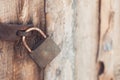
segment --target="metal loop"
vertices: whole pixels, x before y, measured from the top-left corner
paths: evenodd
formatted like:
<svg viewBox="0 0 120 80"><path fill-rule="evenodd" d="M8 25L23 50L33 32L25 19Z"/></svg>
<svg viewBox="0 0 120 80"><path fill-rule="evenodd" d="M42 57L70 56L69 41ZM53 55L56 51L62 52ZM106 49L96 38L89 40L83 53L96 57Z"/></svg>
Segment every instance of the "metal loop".
<svg viewBox="0 0 120 80"><path fill-rule="evenodd" d="M33 27L28 29L24 32L29 32L34 30L37 31L45 38L47 37L44 32L40 29L35 27ZM22 41L24 45L27 49L30 53L32 51L28 45L27 44L25 40L26 37L24 35L22 38Z"/></svg>
<svg viewBox="0 0 120 80"><path fill-rule="evenodd" d="M20 37L24 36L28 36L32 33L30 33L25 32L25 30L18 30L16 34L16 35Z"/></svg>

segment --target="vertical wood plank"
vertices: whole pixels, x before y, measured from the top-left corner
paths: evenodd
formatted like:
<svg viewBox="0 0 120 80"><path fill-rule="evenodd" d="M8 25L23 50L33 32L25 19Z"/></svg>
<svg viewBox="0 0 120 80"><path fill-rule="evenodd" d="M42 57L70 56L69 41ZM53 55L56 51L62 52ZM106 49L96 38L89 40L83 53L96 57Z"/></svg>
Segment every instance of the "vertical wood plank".
<svg viewBox="0 0 120 80"><path fill-rule="evenodd" d="M99 28L99 21L98 23L99 15L99 0L76 0L77 5L76 12L76 24L75 28L74 41L75 45L74 46L76 55L75 58L75 80L97 80L96 71L96 56L98 48L99 30L98 32Z"/></svg>
<svg viewBox="0 0 120 80"><path fill-rule="evenodd" d="M2 42L4 41L0 42L0 80L13 80L13 64L12 66L13 62L12 60L13 58L13 50L10 50L14 47L13 46L12 47L13 43L9 43L9 44L6 42Z"/></svg>
<svg viewBox="0 0 120 80"><path fill-rule="evenodd" d="M13 80L13 57L14 53L13 48L13 43L12 42L0 41L0 80ZM0 1L0 9L1 7L0 14L0 22L6 23L11 22L9 23L14 22L18 21L17 20L17 13L16 15L17 12L15 7L16 5L17 7L16 2L15 0L10 1L12 0L3 0L5 1L1 0Z"/></svg>
<svg viewBox="0 0 120 80"><path fill-rule="evenodd" d="M120 35L119 37L120 32L120 28L119 25L120 27L119 21L120 23L120 11L119 9L120 5L120 1L118 0L102 0L101 7L101 29L100 44L100 48L98 61L102 62L104 65L104 70L99 76L99 80L118 80L120 79L119 75L120 77L120 73L119 71L120 67L119 63L120 57L119 51L120 53L120 45L119 47L120 41Z"/></svg>
<svg viewBox="0 0 120 80"><path fill-rule="evenodd" d="M74 73L74 60L75 54L73 50L73 29L75 25L74 24L74 0L46 0L46 13L47 27L47 31L48 33L59 46L61 49L61 53L48 65L47 66L45 70L45 80L75 80L74 77L75 76Z"/></svg>
<svg viewBox="0 0 120 80"><path fill-rule="evenodd" d="M27 55L23 47L23 50L19 51L23 54L22 56L18 55L15 55L14 64L14 77L15 75L14 79L17 80L41 80L40 68L36 65L34 61ZM19 17L20 21L24 24L28 24L26 23L32 22L34 25L34 27L38 27L42 29L43 30L45 30L45 20L44 5L44 0L24 0L22 4L23 4L23 8L22 9L20 19ZM28 42L33 46L36 38L33 39L34 36L33 34L33 37L29 38L32 39Z"/></svg>
<svg viewBox="0 0 120 80"><path fill-rule="evenodd" d="M14 43L10 42L2 41L0 41L0 80L40 80L41 76L40 75L40 70L37 66L26 53L25 48L22 46L16 46L19 48L23 48L23 50L21 50L21 53L24 55L20 56L20 55L16 53L20 51L14 52ZM0 0L0 9L1 7L0 14L0 22L7 23L21 23L26 24L32 21L35 26L38 27L41 25L42 25L42 29L45 24L45 19L43 19L44 17L44 12L40 12L45 8L41 8L44 6L44 0L12 0ZM25 5L23 4L26 3Z"/></svg>

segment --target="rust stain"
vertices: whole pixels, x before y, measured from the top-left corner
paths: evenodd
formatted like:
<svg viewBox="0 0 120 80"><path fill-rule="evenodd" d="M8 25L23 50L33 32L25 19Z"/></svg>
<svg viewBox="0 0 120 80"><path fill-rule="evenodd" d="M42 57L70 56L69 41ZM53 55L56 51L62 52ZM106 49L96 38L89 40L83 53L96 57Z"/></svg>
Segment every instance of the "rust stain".
<svg viewBox="0 0 120 80"><path fill-rule="evenodd" d="M109 17L108 21L109 27L113 27L109 24L113 23L114 13L114 11L111 11L109 15Z"/></svg>
<svg viewBox="0 0 120 80"><path fill-rule="evenodd" d="M112 75L110 75L104 74L100 76L99 79L100 80L115 80Z"/></svg>
<svg viewBox="0 0 120 80"><path fill-rule="evenodd" d="M113 27L114 20L113 22L114 16L114 12L112 10L109 15L108 22L108 27L104 35L103 34L103 39L105 39L108 34L112 31Z"/></svg>

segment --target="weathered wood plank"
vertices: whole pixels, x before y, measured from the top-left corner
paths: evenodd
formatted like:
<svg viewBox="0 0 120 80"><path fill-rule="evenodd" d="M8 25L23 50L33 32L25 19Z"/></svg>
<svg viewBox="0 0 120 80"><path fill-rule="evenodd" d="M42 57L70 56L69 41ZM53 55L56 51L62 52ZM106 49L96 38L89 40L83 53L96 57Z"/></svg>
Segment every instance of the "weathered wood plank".
<svg viewBox="0 0 120 80"><path fill-rule="evenodd" d="M74 72L74 60L75 54L73 50L73 30L75 25L74 24L74 6L75 8L74 0L46 0L46 13L47 31L48 33L53 39L60 47L61 49L61 53L46 67L45 72L45 80L75 80L74 77L75 77Z"/></svg>
<svg viewBox="0 0 120 80"><path fill-rule="evenodd" d="M76 57L75 58L75 80L97 80L96 71L96 56L98 48L99 30L98 32L99 28L99 0L77 0L76 3L77 3L76 6L76 24L75 28L74 41L75 45L74 45Z"/></svg>
<svg viewBox="0 0 120 80"><path fill-rule="evenodd" d="M19 49L18 50L17 52L14 52L14 43L10 42L2 41L0 43L0 80L40 80L40 70L37 66L30 58L26 53L26 52L23 47L21 46L23 49L21 52L24 55L20 56L20 55L16 53L19 52ZM44 17L43 12L42 12L44 8L42 8L44 5L44 0L0 0L0 9L1 7L0 14L0 22L7 23L21 23L26 24L30 22L33 22L34 25L38 27L41 25L43 30L43 26L45 25L45 19L43 19ZM20 46L18 47L19 48L20 48Z"/></svg>
<svg viewBox="0 0 120 80"><path fill-rule="evenodd" d="M0 41L0 80L13 80L13 54L14 56L13 52L14 54L13 49L13 43L10 42ZM7 1L9 0L3 0L5 1L1 0L0 1L0 9L1 7L0 14L0 22L7 22L5 23L12 22L16 22L17 21L17 17L16 10L14 6L18 6L15 4L17 2L14 0L10 1L12 0Z"/></svg>
<svg viewBox="0 0 120 80"><path fill-rule="evenodd" d="M13 62L12 60L13 58L13 51L11 49L14 47L10 45L13 45L13 43L9 43L9 45L7 42L1 41L0 44L0 80L13 80L13 64L12 66Z"/></svg>
<svg viewBox="0 0 120 80"><path fill-rule="evenodd" d="M120 1L118 0L102 0L101 7L101 30L100 34L101 32L100 41L100 48L98 61L102 62L104 64L104 68L103 72L99 75L99 80L119 80L120 78L119 66L120 54L119 55L120 49L120 45L119 47L120 41L120 35L119 37L120 31L120 24L119 26L120 18L120 11L119 9L120 5Z"/></svg>

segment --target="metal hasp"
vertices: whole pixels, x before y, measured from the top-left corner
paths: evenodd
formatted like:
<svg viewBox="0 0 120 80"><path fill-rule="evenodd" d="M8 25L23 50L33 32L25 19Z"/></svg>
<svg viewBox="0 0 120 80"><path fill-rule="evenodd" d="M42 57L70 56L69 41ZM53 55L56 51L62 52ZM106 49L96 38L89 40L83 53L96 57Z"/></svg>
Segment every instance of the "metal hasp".
<svg viewBox="0 0 120 80"><path fill-rule="evenodd" d="M25 40L25 36L24 35L22 39L25 46L30 53L31 54L29 54L32 59L33 59L36 64L38 64L38 66L42 68L46 67L46 65L50 63L60 52L60 49L56 43L49 37L46 38L46 35L38 28L33 28L35 27L31 28L29 28L29 29L25 31L28 32L35 30L36 31L37 31L42 34L45 39L46 40L35 49L33 50L30 49Z"/></svg>
<svg viewBox="0 0 120 80"><path fill-rule="evenodd" d="M31 27L32 26L34 25L22 25L14 24L0 23L0 40L10 41L14 41L13 42L18 40L22 38L18 35L17 34L18 31L23 31Z"/></svg>

